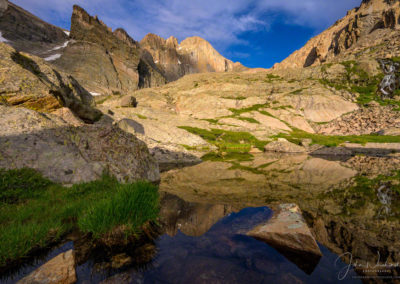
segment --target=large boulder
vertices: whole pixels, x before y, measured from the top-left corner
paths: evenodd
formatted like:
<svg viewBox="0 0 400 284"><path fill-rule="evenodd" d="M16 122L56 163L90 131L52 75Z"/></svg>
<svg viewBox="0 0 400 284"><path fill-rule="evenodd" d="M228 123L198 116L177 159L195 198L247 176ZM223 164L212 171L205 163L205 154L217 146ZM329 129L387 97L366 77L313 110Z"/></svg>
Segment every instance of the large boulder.
<svg viewBox="0 0 400 284"><path fill-rule="evenodd" d="M160 178L158 165L151 155L145 143L139 140L134 136L109 123L104 122L91 125L83 125L79 127L74 127L67 123L57 115L40 113L22 108L0 106L0 123L2 127L2 134L0 138L0 168L18 168L27 167L37 169L46 177L56 182L67 184L92 181L100 178L104 172L108 172L122 182L141 180L148 180L154 182L158 182Z"/></svg>
<svg viewBox="0 0 400 284"><path fill-rule="evenodd" d="M44 264L30 274L16 283L21 284L47 284L51 283L64 284L74 284L77 280L75 268L75 261L74 252L71 250L60 254Z"/></svg>
<svg viewBox="0 0 400 284"><path fill-rule="evenodd" d="M267 243L288 257L300 267L308 273L312 272L322 255L317 243L303 217L300 208L295 204L281 204L276 211L271 219L265 223L257 226L246 234ZM298 260L300 255L304 263L310 260L316 265L309 266L305 266L300 262Z"/></svg>

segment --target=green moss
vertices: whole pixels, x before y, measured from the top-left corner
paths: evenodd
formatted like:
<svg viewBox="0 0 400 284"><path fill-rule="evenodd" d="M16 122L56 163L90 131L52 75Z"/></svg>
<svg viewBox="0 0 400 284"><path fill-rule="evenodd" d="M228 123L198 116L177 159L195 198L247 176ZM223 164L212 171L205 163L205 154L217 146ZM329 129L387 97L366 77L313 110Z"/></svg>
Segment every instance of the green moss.
<svg viewBox="0 0 400 284"><path fill-rule="evenodd" d="M99 180L66 187L49 181L33 170L26 169L8 171L0 170L0 191L2 197L0 201L0 266L4 266L10 261L27 256L33 249L44 247L51 242L59 239L73 228L92 233L98 236L119 225L126 225L129 230L136 230L142 226L144 221L152 220L156 218L158 210L158 201L157 188L150 184L142 182L135 184L121 184L114 178L105 175Z"/></svg>
<svg viewBox="0 0 400 284"><path fill-rule="evenodd" d="M206 121L212 124L217 124L219 120L217 119L202 119L200 120Z"/></svg>
<svg viewBox="0 0 400 284"><path fill-rule="evenodd" d="M249 133L247 132L237 132L218 129L214 129L208 130L194 127L182 126L178 128L180 128L185 130L193 134L200 136L208 142L218 147L219 151L240 152L249 152L252 146L261 149L269 142L259 140Z"/></svg>
<svg viewBox="0 0 400 284"><path fill-rule="evenodd" d="M300 144L302 139L312 139L312 143L322 145L329 146L327 147L337 146L345 142L356 143L364 145L369 142L374 143L400 143L400 136L392 136L370 135L362 135L358 136L354 135L346 136L337 136L329 135L313 134L294 128L292 132L288 133L282 133L272 137L275 138L285 138L289 141L296 144Z"/></svg>
<svg viewBox="0 0 400 284"><path fill-rule="evenodd" d="M290 94L297 94L301 93L304 89L305 88L300 88L302 89L298 89L294 91L290 92Z"/></svg>
<svg viewBox="0 0 400 284"><path fill-rule="evenodd" d="M232 96L224 96L226 97L221 97L225 99L238 100L243 100L247 99L247 97L241 96L236 96L238 97Z"/></svg>
<svg viewBox="0 0 400 284"><path fill-rule="evenodd" d="M141 119L147 119L147 117L143 115L139 114L136 114L137 117Z"/></svg>
<svg viewBox="0 0 400 284"><path fill-rule="evenodd" d="M261 108L269 107L270 106L269 103L265 103L267 104L258 104L245 108L239 109L229 108L229 109L234 115L238 115L249 112L256 111L257 111Z"/></svg>
<svg viewBox="0 0 400 284"><path fill-rule="evenodd" d="M256 124L260 124L261 123L253 118L239 116L238 118L237 116L237 119L248 122Z"/></svg>

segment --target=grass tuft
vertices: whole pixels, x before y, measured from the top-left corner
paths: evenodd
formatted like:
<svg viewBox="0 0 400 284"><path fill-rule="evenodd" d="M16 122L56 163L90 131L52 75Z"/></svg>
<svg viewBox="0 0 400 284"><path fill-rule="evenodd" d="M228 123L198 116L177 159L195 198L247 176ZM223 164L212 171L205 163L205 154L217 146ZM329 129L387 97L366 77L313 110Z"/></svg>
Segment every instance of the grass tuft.
<svg viewBox="0 0 400 284"><path fill-rule="evenodd" d="M120 184L115 178L105 175L99 180L87 183L77 184L71 187L67 187L54 183L43 177L35 171L30 169L20 169L18 170L0 170L0 193L2 197L0 201L0 266L4 266L8 263L27 256L34 249L41 248L54 241L58 240L72 229L80 229L98 236L118 225L127 225L130 230L137 230L146 220L154 220L158 213L158 199L157 188L146 182L131 184Z"/></svg>

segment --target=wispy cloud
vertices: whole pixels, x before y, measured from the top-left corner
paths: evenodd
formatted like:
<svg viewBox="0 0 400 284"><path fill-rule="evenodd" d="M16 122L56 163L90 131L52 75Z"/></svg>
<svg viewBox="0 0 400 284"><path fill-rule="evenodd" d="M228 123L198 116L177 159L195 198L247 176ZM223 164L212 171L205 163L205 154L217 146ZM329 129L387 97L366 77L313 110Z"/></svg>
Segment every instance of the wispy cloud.
<svg viewBox="0 0 400 284"><path fill-rule="evenodd" d="M30 11L49 22L68 28L72 5L77 4L87 9L90 14L97 14L107 24L114 28L119 27L125 28L134 39L139 40L150 32L155 33L165 38L174 35L180 40L193 35L200 36L210 41L218 47L224 49L234 44L247 44L244 40L240 38L241 34L267 29L274 23L274 14L278 13L282 14L285 23L309 27L319 31L325 28L344 15L347 10L359 5L361 0L236 0L115 0L55 0L51 2L47 0L14 0L15 3Z"/></svg>

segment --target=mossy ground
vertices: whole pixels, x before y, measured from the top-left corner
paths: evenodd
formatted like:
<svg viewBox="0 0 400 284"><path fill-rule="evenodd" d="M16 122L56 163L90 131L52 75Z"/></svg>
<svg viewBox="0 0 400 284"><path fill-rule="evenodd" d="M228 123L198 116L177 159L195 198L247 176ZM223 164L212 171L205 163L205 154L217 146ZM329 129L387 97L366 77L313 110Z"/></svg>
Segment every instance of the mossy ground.
<svg viewBox="0 0 400 284"><path fill-rule="evenodd" d="M385 191L385 195L390 198L391 203L386 205L392 210L386 212L383 210L376 210L376 217L383 217L389 220L392 219L397 221L400 216L400 170L396 170L390 175L379 175L373 178L361 175L355 177L353 187L338 189L330 193L334 199L341 200L342 205L342 212L339 214L346 215L351 215L357 213L363 208L370 208L373 204L379 208L384 209L385 207L377 197L379 188ZM321 196L321 198L326 198L326 196Z"/></svg>
<svg viewBox="0 0 400 284"><path fill-rule="evenodd" d="M201 137L211 144L217 146L220 152L235 152L246 153L250 151L251 147L255 147L262 150L268 142L259 140L251 134L247 132L237 132L218 129L214 129L208 130L194 127L182 126L178 128L180 128L197 135Z"/></svg>
<svg viewBox="0 0 400 284"><path fill-rule="evenodd" d="M400 143L400 136L394 136L368 135L360 135L338 136L330 135L314 134L310 133L294 128L289 134L282 133L272 137L275 138L284 138L291 142L296 144L300 144L303 139L311 139L313 144L317 144L327 146L329 147L338 146L343 143L347 142L352 143L356 143L364 145L369 142L374 143Z"/></svg>
<svg viewBox="0 0 400 284"><path fill-rule="evenodd" d="M10 262L27 256L32 250L44 247L51 242L59 240L62 236L73 229L78 229L83 232L92 233L94 237L100 237L117 226L125 225L128 234L138 232L143 224L148 221L155 221L158 215L158 191L156 186L146 182L141 182L130 184L121 184L114 178L104 175L100 180L87 183L78 184L71 187L65 187L50 181L31 169L22 169L18 170L0 170L0 266L4 266Z"/></svg>
<svg viewBox="0 0 400 284"><path fill-rule="evenodd" d="M322 84L327 85L334 88L338 90L346 90L352 93L358 93L359 95L357 98L357 103L361 105L365 105L373 101L379 102L378 103L383 106L390 105L395 105L397 110L400 110L400 102L392 99L384 99L381 95L378 90L379 85L383 78L383 72L375 76L371 76L364 70L360 66L358 62L354 61L345 61L340 63L345 67L346 73L344 77L339 80L335 80L321 79L318 81ZM326 71L332 64L322 65L321 71ZM397 58L392 58L393 61L396 62Z"/></svg>

